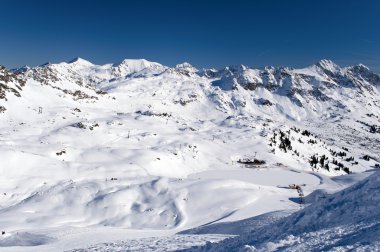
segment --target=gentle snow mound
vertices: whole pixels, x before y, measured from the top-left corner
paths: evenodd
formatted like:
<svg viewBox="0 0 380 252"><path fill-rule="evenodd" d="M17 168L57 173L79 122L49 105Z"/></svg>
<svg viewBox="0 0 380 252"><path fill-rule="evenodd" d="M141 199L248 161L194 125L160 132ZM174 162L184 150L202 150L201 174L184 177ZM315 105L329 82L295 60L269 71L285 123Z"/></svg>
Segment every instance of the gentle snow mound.
<svg viewBox="0 0 380 252"><path fill-rule="evenodd" d="M15 233L5 234L0 237L0 247L21 246L37 246L49 243L53 241L53 238L44 235L34 234L27 232L17 232Z"/></svg>

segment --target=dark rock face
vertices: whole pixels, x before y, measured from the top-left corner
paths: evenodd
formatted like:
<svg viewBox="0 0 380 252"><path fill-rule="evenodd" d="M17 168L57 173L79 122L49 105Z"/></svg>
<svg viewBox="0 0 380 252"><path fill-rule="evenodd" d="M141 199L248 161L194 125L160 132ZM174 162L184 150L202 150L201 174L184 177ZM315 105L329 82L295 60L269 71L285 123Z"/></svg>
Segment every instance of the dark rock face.
<svg viewBox="0 0 380 252"><path fill-rule="evenodd" d="M18 97L21 97L20 92L25 84L26 82L21 73L14 73L10 71L7 70L4 66L0 66L0 99L5 99L6 101L8 93L12 93L14 95Z"/></svg>
<svg viewBox="0 0 380 252"><path fill-rule="evenodd" d="M255 102L259 105L270 106L274 105L273 102L270 101L270 100L262 98L260 98Z"/></svg>

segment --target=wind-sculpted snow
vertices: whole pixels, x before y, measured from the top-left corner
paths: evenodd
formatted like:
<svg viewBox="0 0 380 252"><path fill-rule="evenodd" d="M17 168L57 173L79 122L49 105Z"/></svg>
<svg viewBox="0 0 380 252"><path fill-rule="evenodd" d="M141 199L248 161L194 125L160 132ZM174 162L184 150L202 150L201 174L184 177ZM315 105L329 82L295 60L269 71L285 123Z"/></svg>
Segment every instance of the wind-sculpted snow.
<svg viewBox="0 0 380 252"><path fill-rule="evenodd" d="M165 238L157 238L157 244L170 243L165 249L187 248L190 243L205 244L207 240L216 242L228 237L185 237L173 234L186 230L218 231L222 233L240 235L239 230L254 230L258 224L261 228L288 213L296 211L308 204L319 204L319 199L343 189L368 176L368 171L378 168L380 151L379 76L362 65L342 68L327 59L305 69L273 68L256 69L244 66L232 66L220 70L212 69L198 70L187 62L171 67L144 60L126 60L115 64L97 65L83 59L77 58L68 63L48 64L32 68L25 67L11 71L1 68L0 81L4 97L0 102L0 231L5 232L0 238L0 245L16 247L25 244L21 250L35 251L32 245L39 245L39 251L105 248L110 244L110 250L134 247L149 250L146 245L162 234ZM274 211L279 214L272 218L254 219ZM364 222L357 230L374 229ZM187 246L179 246L180 241L186 242Z"/></svg>

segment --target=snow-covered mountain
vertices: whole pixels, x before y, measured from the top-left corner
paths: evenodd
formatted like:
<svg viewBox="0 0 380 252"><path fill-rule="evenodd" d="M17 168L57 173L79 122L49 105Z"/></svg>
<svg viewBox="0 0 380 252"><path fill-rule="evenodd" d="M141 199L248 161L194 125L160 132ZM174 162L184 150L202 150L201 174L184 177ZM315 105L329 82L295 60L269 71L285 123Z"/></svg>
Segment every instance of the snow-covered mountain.
<svg viewBox="0 0 380 252"><path fill-rule="evenodd" d="M25 244L23 249L33 251L32 245L40 245L39 251L64 250L87 247L99 243L125 239L125 232L136 240L114 244L125 249L135 245L141 250L148 250L153 238L139 239L163 234L168 235L161 243L175 244L173 248L185 248L183 244L200 245L208 241L218 241L228 236L171 236L178 232L202 226L214 230L212 224L224 226L223 222L256 223L243 220L272 212L289 213L311 203L310 209L315 209L313 197L335 193L366 177L380 166L380 76L363 65L341 67L328 60L322 60L314 65L302 69L268 67L257 69L245 66L231 66L221 69L197 69L187 62L170 67L145 60L125 60L116 64L97 65L77 57L73 61L10 70L0 67L0 193L0 228L6 232L0 239L1 248Z"/></svg>
<svg viewBox="0 0 380 252"><path fill-rule="evenodd" d="M23 80L33 80L73 94L78 90L94 96L94 92L105 92L109 88L126 81L145 77L146 81L169 78L177 78L178 80L206 84L206 88L193 87L202 91L213 88L221 90L212 90L210 96L216 95L214 103L219 103L222 109L227 110L231 108L238 111L246 106L248 111L251 107L249 103L254 102L260 105L276 106L276 110L297 120L309 114L319 116L326 111L326 106L351 109L344 101L349 100L355 102L357 106L365 107L369 111L379 109L378 99L380 83L380 77L365 66L360 64L356 66L342 68L329 60L322 60L316 64L303 69L265 67L264 69L256 69L244 66L231 66L220 70L206 69L199 71L188 63L180 64L173 68L166 67L158 63L141 60L124 60L117 64L95 65L90 62L80 58L76 58L68 63L48 64L33 68L25 67L12 71L23 76ZM292 113L284 113L288 106L295 107L288 112L299 111Z"/></svg>

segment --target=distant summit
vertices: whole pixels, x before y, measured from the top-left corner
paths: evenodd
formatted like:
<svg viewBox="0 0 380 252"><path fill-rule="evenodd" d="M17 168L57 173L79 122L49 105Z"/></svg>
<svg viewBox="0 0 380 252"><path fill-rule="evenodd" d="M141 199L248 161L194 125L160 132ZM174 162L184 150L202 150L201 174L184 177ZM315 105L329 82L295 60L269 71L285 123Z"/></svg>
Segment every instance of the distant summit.
<svg viewBox="0 0 380 252"><path fill-rule="evenodd" d="M89 61L79 57L77 57L73 59L68 62L70 64L85 65L89 65L87 66L94 65Z"/></svg>
<svg viewBox="0 0 380 252"><path fill-rule="evenodd" d="M336 64L332 61L327 59L322 59L315 65L325 70L329 71L333 73L335 73L341 70L341 68Z"/></svg>

